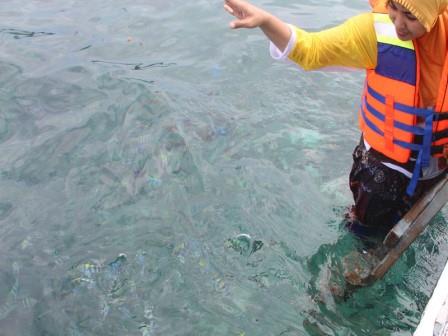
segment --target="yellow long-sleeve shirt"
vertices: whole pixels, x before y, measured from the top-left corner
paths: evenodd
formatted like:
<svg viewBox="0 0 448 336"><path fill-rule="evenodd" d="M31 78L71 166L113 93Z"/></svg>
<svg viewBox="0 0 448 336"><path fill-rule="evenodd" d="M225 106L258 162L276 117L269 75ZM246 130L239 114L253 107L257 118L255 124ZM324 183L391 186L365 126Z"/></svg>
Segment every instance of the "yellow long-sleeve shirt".
<svg viewBox="0 0 448 336"><path fill-rule="evenodd" d="M376 35L373 23L373 15L370 13L364 13L349 19L342 24L333 28L314 33L307 32L299 28L295 27L296 43L288 57L306 70L312 70L329 66L344 66L365 69L375 68L377 60L377 44Z"/></svg>
<svg viewBox="0 0 448 336"><path fill-rule="evenodd" d="M287 57L306 70L310 70L333 66L343 66L364 69L372 69L376 67L377 61L377 42L372 13L364 13L349 19L336 27L318 32L307 32L295 26L296 42ZM434 106L435 104L447 49L446 43L441 43L439 37L442 31L448 29L448 11L440 17L439 23L428 33L416 41L420 51L420 107Z"/></svg>

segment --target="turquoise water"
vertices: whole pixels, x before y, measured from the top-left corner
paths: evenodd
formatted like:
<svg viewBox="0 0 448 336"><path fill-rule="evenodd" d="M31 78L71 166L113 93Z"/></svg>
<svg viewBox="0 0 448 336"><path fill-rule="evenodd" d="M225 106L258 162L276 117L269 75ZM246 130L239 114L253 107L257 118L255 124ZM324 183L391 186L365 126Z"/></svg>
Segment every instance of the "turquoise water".
<svg viewBox="0 0 448 336"><path fill-rule="evenodd" d="M358 243L339 226L350 199L347 182L352 150L357 141L356 108L362 84L362 72L304 72L288 64L271 61L264 36L258 31L231 31L221 1L153 1L9 0L0 2L0 254L0 335L411 335L448 256L447 208L443 210L424 234L380 283L357 291L343 300L332 297L329 287L337 279L342 257ZM278 1L256 2L289 22L314 30L335 24L368 8L365 1Z"/></svg>

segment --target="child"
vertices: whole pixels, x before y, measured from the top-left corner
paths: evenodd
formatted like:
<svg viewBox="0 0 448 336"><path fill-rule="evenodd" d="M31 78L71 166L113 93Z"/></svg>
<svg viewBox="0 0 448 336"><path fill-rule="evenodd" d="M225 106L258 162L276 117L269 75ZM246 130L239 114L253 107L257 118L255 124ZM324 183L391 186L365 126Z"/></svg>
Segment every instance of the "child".
<svg viewBox="0 0 448 336"><path fill-rule="evenodd" d="M260 28L269 39L271 54L275 59L289 58L307 71L329 66L344 66L366 69L366 79L359 112L361 139L353 154L353 164L349 181L355 203L348 218L348 228L361 237L374 236L384 236L390 229L410 208L421 195L443 177L446 172L448 149L448 0L378 0L372 6L374 12L357 15L334 28L311 34L285 23L269 13L243 0L225 0L224 9L237 18L229 24L231 28Z"/></svg>

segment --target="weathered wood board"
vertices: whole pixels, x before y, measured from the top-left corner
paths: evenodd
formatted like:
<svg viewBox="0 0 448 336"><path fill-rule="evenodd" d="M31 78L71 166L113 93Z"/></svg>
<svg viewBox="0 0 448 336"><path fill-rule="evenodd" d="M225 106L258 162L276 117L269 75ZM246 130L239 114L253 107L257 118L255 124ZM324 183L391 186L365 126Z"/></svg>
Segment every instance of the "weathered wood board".
<svg viewBox="0 0 448 336"><path fill-rule="evenodd" d="M371 270L369 274L361 280L362 285L367 285L383 277L405 251L427 227L431 220L441 209L448 201L448 176L443 179L424 195L411 209L392 229L385 238L382 247L376 252L379 258L379 262Z"/></svg>

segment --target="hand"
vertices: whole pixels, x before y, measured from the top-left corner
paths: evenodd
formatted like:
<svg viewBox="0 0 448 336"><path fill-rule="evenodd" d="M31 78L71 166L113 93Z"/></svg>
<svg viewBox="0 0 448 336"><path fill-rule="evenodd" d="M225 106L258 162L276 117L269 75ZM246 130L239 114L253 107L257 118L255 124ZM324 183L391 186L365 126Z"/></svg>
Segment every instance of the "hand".
<svg viewBox="0 0 448 336"><path fill-rule="evenodd" d="M263 32L280 50L284 50L288 43L291 37L291 31L288 25L273 15L243 0L224 0L224 6L225 10L237 18L229 24L231 28L254 28L259 27Z"/></svg>
<svg viewBox="0 0 448 336"><path fill-rule="evenodd" d="M238 19L230 22L230 27L234 29L239 28L254 28L259 27L264 24L269 14L263 10L243 0L224 0L224 9L232 15Z"/></svg>

